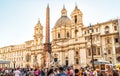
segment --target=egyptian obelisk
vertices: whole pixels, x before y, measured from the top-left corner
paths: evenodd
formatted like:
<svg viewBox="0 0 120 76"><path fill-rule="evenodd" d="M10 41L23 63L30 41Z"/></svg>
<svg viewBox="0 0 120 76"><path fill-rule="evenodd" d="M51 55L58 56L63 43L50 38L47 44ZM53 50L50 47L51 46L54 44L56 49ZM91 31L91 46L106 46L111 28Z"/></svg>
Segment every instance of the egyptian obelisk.
<svg viewBox="0 0 120 76"><path fill-rule="evenodd" d="M49 5L47 5L46 12L46 34L45 38L44 49L45 61L45 65L43 66L48 67L49 63L50 63L50 59L51 49L50 36L50 10Z"/></svg>

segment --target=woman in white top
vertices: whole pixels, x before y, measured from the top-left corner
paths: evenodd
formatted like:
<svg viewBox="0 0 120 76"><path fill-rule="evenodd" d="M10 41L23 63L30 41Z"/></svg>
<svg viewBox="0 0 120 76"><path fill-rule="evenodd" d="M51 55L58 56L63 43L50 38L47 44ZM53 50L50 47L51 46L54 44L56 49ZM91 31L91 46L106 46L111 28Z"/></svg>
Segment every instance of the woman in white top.
<svg viewBox="0 0 120 76"><path fill-rule="evenodd" d="M20 76L21 72L20 73L19 68L16 68L18 69L14 71L14 76Z"/></svg>

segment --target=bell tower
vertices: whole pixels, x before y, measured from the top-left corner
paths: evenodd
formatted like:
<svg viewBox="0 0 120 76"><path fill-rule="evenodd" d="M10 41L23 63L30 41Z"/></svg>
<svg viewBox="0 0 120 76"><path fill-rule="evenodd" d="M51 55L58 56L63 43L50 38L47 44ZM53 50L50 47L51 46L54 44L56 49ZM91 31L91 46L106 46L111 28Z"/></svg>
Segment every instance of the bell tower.
<svg viewBox="0 0 120 76"><path fill-rule="evenodd" d="M75 7L72 13L71 14L71 24L74 29L70 30L72 31L72 37L76 39L74 40L78 40L79 37L82 36L82 32L81 27L83 27L83 23L82 18L83 14L82 13L76 4ZM80 26L80 27L79 28L79 26Z"/></svg>
<svg viewBox="0 0 120 76"><path fill-rule="evenodd" d="M75 8L71 14L71 16L72 22L71 20L73 26L74 25L82 25L83 24L82 19L82 15L83 15L81 11L80 12L80 8L79 10L76 4Z"/></svg>
<svg viewBox="0 0 120 76"><path fill-rule="evenodd" d="M39 19L35 27L34 28L34 45L39 45L43 43L43 27L40 22L40 21Z"/></svg>

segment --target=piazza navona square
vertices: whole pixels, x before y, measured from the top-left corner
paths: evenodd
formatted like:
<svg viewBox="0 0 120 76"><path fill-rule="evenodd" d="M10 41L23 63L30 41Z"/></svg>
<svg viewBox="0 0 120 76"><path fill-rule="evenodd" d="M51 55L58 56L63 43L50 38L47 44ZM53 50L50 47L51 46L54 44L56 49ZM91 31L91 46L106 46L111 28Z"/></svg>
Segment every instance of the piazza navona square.
<svg viewBox="0 0 120 76"><path fill-rule="evenodd" d="M96 67L97 62L101 61L100 65L103 62L107 63L118 66L119 69L120 67L120 20L119 18L111 19L101 22L97 22L94 24L90 23L87 27L84 23L83 18L84 15L87 15L82 12L81 8L78 3L74 3L74 6L71 7L73 8L71 12L65 7L68 5L63 4L61 8L57 14L61 15L57 18L59 19L54 20L53 27L51 27L51 18L52 20L51 13L52 9L50 3L48 3L44 9L45 13L42 15L45 16L45 20L45 25L43 25L44 22L41 21L42 18L38 19L34 25L33 30L33 39L24 41L24 43L20 44L14 44L0 47L0 68L4 67L13 68L18 68L16 67L25 68L46 68L64 66L64 67L69 66L73 66L74 68L87 67ZM70 14L67 13L69 12Z"/></svg>

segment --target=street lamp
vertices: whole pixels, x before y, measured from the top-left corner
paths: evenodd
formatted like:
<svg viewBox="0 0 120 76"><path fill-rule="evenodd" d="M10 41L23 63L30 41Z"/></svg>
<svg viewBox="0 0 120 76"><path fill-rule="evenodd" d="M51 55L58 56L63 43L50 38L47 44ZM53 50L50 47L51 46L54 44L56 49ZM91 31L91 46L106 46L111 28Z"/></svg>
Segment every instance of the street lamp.
<svg viewBox="0 0 120 76"><path fill-rule="evenodd" d="M94 63L94 58L93 54L94 56L93 50L92 37L93 27L92 29L91 23L89 28L90 30L90 36L91 42L91 46L92 58L92 64L93 70L95 70Z"/></svg>
<svg viewBox="0 0 120 76"><path fill-rule="evenodd" d="M107 60L106 58L107 54L105 50L104 52L104 59Z"/></svg>
<svg viewBox="0 0 120 76"><path fill-rule="evenodd" d="M112 65L112 57L110 57L110 62Z"/></svg>
<svg viewBox="0 0 120 76"><path fill-rule="evenodd" d="M14 69L15 67L15 62L16 64L15 57L13 62L14 64Z"/></svg>
<svg viewBox="0 0 120 76"><path fill-rule="evenodd" d="M54 54L54 66L57 67L58 65L58 61L57 54Z"/></svg>

